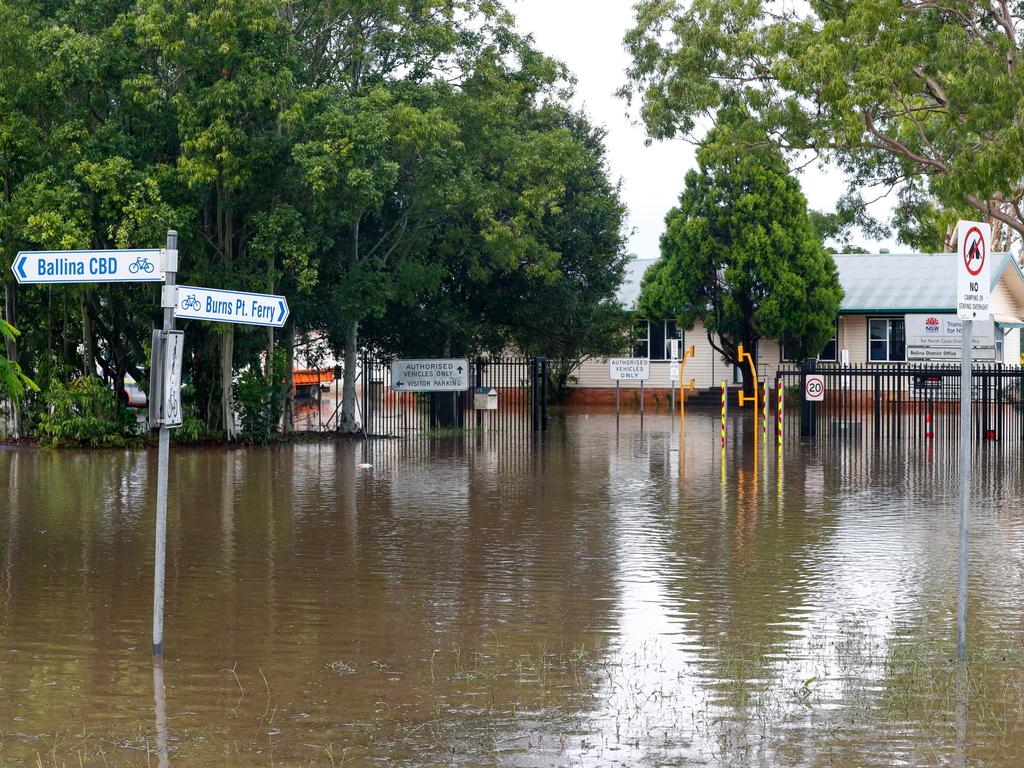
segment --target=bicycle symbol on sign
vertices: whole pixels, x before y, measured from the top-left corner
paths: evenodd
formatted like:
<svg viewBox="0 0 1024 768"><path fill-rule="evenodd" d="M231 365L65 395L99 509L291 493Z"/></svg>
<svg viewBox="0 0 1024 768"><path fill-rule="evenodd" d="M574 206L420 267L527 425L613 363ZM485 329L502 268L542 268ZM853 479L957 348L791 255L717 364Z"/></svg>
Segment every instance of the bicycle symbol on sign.
<svg viewBox="0 0 1024 768"><path fill-rule="evenodd" d="M132 274L137 274L141 272L148 274L153 272L155 268L153 264L146 258L140 255L133 263L129 265L129 272Z"/></svg>
<svg viewBox="0 0 1024 768"><path fill-rule="evenodd" d="M181 306L183 310L198 310L202 307L195 295L189 295L182 301Z"/></svg>

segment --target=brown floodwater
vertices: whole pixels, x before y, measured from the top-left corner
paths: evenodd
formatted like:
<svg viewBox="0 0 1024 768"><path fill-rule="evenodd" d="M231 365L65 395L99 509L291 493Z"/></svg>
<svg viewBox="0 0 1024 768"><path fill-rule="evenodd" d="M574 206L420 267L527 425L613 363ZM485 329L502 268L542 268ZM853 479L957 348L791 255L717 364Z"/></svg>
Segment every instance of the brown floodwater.
<svg viewBox="0 0 1024 768"><path fill-rule="evenodd" d="M956 464L911 445L788 444L780 462L774 445L755 465L745 422L733 421L723 465L715 416L688 412L682 456L665 414L623 416L618 433L609 413L566 413L543 439L504 439L499 435L300 444L262 449L172 449L165 660L155 668L150 651L156 453L0 449L0 766L478 766L732 765L747 766L1019 765L1024 751L1024 519L1020 445L978 447L970 575L970 667L959 675L953 660L957 537Z"/></svg>

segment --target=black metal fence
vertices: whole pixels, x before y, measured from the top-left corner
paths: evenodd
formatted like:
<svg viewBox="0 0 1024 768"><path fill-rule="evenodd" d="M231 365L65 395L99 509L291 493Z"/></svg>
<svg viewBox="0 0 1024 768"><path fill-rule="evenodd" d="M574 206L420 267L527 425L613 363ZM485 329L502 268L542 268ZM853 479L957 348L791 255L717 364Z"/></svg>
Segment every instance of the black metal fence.
<svg viewBox="0 0 1024 768"><path fill-rule="evenodd" d="M940 443L955 442L960 439L960 365L905 364L901 365L839 366L806 366L798 370L779 370L775 380L776 390L770 400L776 402L778 383L782 383L786 396L782 429L785 437L832 441L858 439L877 441L905 440ZM979 441L1024 441L1024 367L999 364L975 364L972 368L972 438ZM813 373L824 378L824 400L816 403L806 401L802 394L805 377Z"/></svg>
<svg viewBox="0 0 1024 768"><path fill-rule="evenodd" d="M356 378L356 405L364 434L378 436L410 435L448 428L499 431L506 434L529 433L546 429L548 421L548 362L546 358L470 358L470 387L469 391L428 393L394 391L391 385L391 361L362 355ZM334 391L333 411L317 405L317 419L308 428L329 431L337 429L343 393L337 382L327 389Z"/></svg>

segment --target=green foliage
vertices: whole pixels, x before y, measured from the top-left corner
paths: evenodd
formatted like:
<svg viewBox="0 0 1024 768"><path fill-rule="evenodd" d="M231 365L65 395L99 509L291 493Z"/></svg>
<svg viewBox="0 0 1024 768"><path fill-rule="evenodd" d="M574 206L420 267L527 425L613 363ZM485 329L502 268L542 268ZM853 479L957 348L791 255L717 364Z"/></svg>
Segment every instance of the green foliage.
<svg viewBox="0 0 1024 768"><path fill-rule="evenodd" d="M0 396L5 396L16 403L21 399L22 395L26 390L33 391L39 391L39 387L27 376L23 373L19 365L0 354ZM0 318L0 339L12 341L19 335L17 330Z"/></svg>
<svg viewBox="0 0 1024 768"><path fill-rule="evenodd" d="M1023 233L1024 155L1020 151L1024 80L1021 76L1023 7L1020 3L843 1L800 4L784 8L762 0L643 0L636 5L636 25L625 37L632 60L625 96L638 96L643 118L652 137L692 134L704 118L724 106L742 104L788 150L814 150L852 174L854 185L885 190L917 184L941 210L981 212L1019 234ZM900 235L934 246L934 233L926 213L922 233L906 229L920 196L900 197L903 213L897 217Z"/></svg>
<svg viewBox="0 0 1024 768"><path fill-rule="evenodd" d="M139 437L139 425L133 412L119 404L113 390L96 377L80 377L67 386L54 379L44 394L45 411L40 417L38 431L41 442L59 447L121 447Z"/></svg>
<svg viewBox="0 0 1024 768"><path fill-rule="evenodd" d="M236 389L236 403L241 421L241 435L244 440L256 444L265 444L269 442L281 416L282 397L286 384L287 358L283 350L276 350L273 374L270 381L259 372L253 369L248 370L240 376Z"/></svg>
<svg viewBox="0 0 1024 768"><path fill-rule="evenodd" d="M326 332L336 356L357 354L356 347L438 353L519 347L563 361L565 371L585 355L604 352L623 318L613 299L622 274L622 204L607 176L602 133L568 108L569 80L564 68L515 32L513 18L492 0L295 0L158 0L58 3L0 1L0 270L7 270L18 249L160 247L169 228L179 230L180 283L285 294L292 308L289 328L276 338L257 328L185 322L186 413L203 423L178 430L179 439L226 431L234 381L247 439L266 439L280 414L280 399L240 372L254 369L267 349L310 331ZM126 376L145 381L150 331L159 321L157 288L151 285L17 287L7 321L27 330L12 357L49 392L51 383L102 371L118 388Z"/></svg>
<svg viewBox="0 0 1024 768"><path fill-rule="evenodd" d="M246 441L256 444L265 444L271 440L271 397L272 391L265 378L258 372L250 370L240 375L236 388L236 403L241 421L241 435Z"/></svg>
<svg viewBox="0 0 1024 768"><path fill-rule="evenodd" d="M687 173L679 205L666 215L667 229L661 240L662 257L645 274L637 309L651 319L674 317L686 328L701 320L709 334L718 334L725 359L739 365L737 348L740 344L753 353L759 338L786 339L799 355L816 354L832 334L842 295L834 263L811 226L799 184L789 173L781 154L765 142L756 125L736 114L726 114L697 152L698 169Z"/></svg>

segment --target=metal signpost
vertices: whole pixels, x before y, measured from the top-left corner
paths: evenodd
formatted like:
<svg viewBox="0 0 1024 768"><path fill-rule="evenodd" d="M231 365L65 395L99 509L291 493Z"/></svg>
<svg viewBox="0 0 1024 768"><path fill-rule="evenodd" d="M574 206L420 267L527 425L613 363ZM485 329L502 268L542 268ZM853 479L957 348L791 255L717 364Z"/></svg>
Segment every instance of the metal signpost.
<svg viewBox="0 0 1024 768"><path fill-rule="evenodd" d="M167 515L170 429L180 423L172 425L162 407L172 398L180 402L180 392L172 393L165 390L174 380L163 370L167 361L166 355L159 355L154 347L151 380L159 380L160 394L158 401L160 412L151 414L159 426L158 449L157 503L156 516L154 567L153 656L161 656L163 652L163 631L165 580ZM174 327L174 287L178 265L177 242L177 232L172 230L167 233L165 273L165 283L161 292L161 304L163 311L163 323L160 351L165 352L173 344L180 344L180 339L176 342L170 341ZM180 388L180 363L179 359L177 380Z"/></svg>
<svg viewBox="0 0 1024 768"><path fill-rule="evenodd" d="M20 251L12 263L12 273L19 284L54 284L132 282L162 282L161 305L163 312L162 330L155 330L152 339L152 361L150 373L150 426L159 429L156 525L155 530L153 638L153 655L159 658L163 652L163 615L165 579L169 448L169 430L182 424L181 384L183 361L184 333L173 329L175 317L277 327L282 327L288 318L289 311L286 299L282 296L175 285L178 268L177 231L167 232L166 248L77 251Z"/></svg>
<svg viewBox="0 0 1024 768"><path fill-rule="evenodd" d="M608 359L609 367L609 378L616 383L616 413L617 427L620 411L620 381L641 381L641 419L643 412L643 382L650 378L650 359L645 357L641 358L621 357Z"/></svg>
<svg viewBox="0 0 1024 768"><path fill-rule="evenodd" d="M174 307L174 317L178 318L277 327L283 327L289 315L289 308L285 297L277 295L214 289L182 285L177 287L176 301Z"/></svg>
<svg viewBox="0 0 1024 768"><path fill-rule="evenodd" d="M153 361L150 377L155 392L151 392L150 423L160 428L158 456L156 539L154 576L153 653L162 654L163 596L164 590L169 428L181 424L180 389L182 354L182 337L173 332L173 288L177 266L177 232L168 230L166 245L164 249L135 249L76 251L20 251L12 263L12 273L19 284L62 284L128 282L164 282L161 294L161 305L164 309L163 330L154 333Z"/></svg>
<svg viewBox="0 0 1024 768"><path fill-rule="evenodd" d="M669 385L671 400L670 432L674 432L675 412L675 384L680 380L679 347L679 339L672 339L669 341L670 353ZM682 392L680 392L680 401L682 405Z"/></svg>
<svg viewBox="0 0 1024 768"><path fill-rule="evenodd" d="M23 251L18 253L12 265L12 271L18 283L24 284L96 283L107 282L158 282L164 280L163 261L165 255L163 249L123 249L118 250L68 251Z"/></svg>
<svg viewBox="0 0 1024 768"><path fill-rule="evenodd" d="M987 321L991 320L989 305L991 287L989 249L991 238L990 224L980 222L958 221L957 280L957 315L962 321L961 345L960 432L959 555L957 606L957 659L966 662L967 648L967 589L969 538L969 515L972 449L970 434L972 390L972 334L974 321Z"/></svg>

